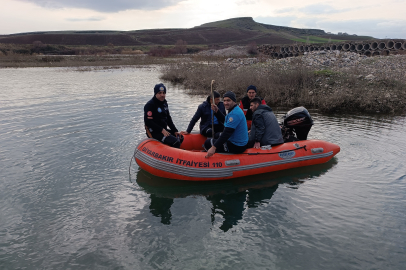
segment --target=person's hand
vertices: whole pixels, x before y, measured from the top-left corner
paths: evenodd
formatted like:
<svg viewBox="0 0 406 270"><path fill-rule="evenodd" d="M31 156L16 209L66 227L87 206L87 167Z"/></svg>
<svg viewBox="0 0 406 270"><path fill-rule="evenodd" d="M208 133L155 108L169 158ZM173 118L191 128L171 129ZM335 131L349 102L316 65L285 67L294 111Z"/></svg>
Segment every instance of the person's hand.
<svg viewBox="0 0 406 270"><path fill-rule="evenodd" d="M163 129L162 130L162 134L166 137L170 136L170 134L167 130Z"/></svg>
<svg viewBox="0 0 406 270"><path fill-rule="evenodd" d="M248 134L250 134L251 130L248 130Z"/></svg>
<svg viewBox="0 0 406 270"><path fill-rule="evenodd" d="M174 133L177 138L178 138L182 137L181 133L177 132Z"/></svg>
<svg viewBox="0 0 406 270"><path fill-rule="evenodd" d="M215 113L217 113L218 109L217 105L213 104L212 103L211 108Z"/></svg>
<svg viewBox="0 0 406 270"><path fill-rule="evenodd" d="M185 135L189 135L190 133L186 131L181 131L180 134Z"/></svg>
<svg viewBox="0 0 406 270"><path fill-rule="evenodd" d="M260 142L255 142L254 147L252 148L259 149L260 149Z"/></svg>
<svg viewBox="0 0 406 270"><path fill-rule="evenodd" d="M216 151L216 147L214 146L213 146L207 151L207 155L204 157L208 158L214 155L215 151Z"/></svg>

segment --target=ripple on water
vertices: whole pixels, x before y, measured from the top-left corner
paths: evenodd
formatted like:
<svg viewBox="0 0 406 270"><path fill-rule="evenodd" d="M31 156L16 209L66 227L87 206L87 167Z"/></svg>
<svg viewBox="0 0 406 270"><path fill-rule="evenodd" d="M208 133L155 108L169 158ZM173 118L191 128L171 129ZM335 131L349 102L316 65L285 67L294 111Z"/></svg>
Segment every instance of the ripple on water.
<svg viewBox="0 0 406 270"><path fill-rule="evenodd" d="M143 120L143 106L153 96L152 86L159 81L159 73L141 69L128 69L111 71L77 72L67 69L7 69L0 72L0 80L5 85L0 94L0 159L2 164L0 188L0 266L5 269L28 268L54 269L59 268L185 269L228 269L232 268L285 269L401 269L405 263L406 217L404 207L406 188L405 159L405 117L346 116L326 115L311 110L315 123L308 138L331 141L340 145L342 151L330 162L323 165L216 183L188 183L158 179L143 172L133 162L131 182L128 181L128 166L135 147L145 136ZM186 95L181 89L168 84L167 100L175 123L179 130L184 130L204 97ZM276 115L280 121L286 111L275 108Z"/></svg>

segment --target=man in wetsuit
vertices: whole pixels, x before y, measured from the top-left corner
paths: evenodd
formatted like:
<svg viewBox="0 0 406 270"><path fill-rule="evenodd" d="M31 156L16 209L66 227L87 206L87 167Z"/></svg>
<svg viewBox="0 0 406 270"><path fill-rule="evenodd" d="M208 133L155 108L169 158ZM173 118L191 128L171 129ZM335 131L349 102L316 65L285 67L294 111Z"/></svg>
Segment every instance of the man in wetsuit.
<svg viewBox="0 0 406 270"><path fill-rule="evenodd" d="M247 89L247 95L243 98L241 100L239 105L240 107L244 112L247 122L248 127L250 130L251 126L252 116L253 113L251 109L250 108L250 102L253 98L257 97L261 99L261 104L266 105L266 102L261 97L257 96L257 90L256 86L252 85L249 85Z"/></svg>
<svg viewBox="0 0 406 270"><path fill-rule="evenodd" d="M249 141L247 147L250 148L254 147L258 149L262 146L267 145L276 145L284 143L284 142L280 126L272 110L269 106L261 104L261 98L256 97L251 100L251 105L250 107L253 112L253 117L251 129L249 137Z"/></svg>
<svg viewBox="0 0 406 270"><path fill-rule="evenodd" d="M212 117L213 111L211 107L212 102L212 97L208 96L206 101L199 105L197 110L190 122L188 127L186 131L182 131L181 134L186 134L184 135L190 134L194 126L199 119L201 119L200 124L200 134L207 137L212 137ZM214 91L214 101L219 110L224 116L226 115L225 108L223 102L220 102L220 94L216 91ZM214 131L215 133L223 131L224 127L223 123L219 121L214 114Z"/></svg>
<svg viewBox="0 0 406 270"><path fill-rule="evenodd" d="M224 122L224 131L217 135L218 139L214 138L206 140L204 147L207 151L207 158L211 156L216 152L221 153L234 153L236 154L244 152L246 150L246 146L248 142L248 131L246 122L243 111L238 106L236 102L236 97L234 93L229 91L224 94L223 98L224 106L228 110L228 114L224 117L218 110L217 106L212 105L213 110L216 112L216 116L220 121Z"/></svg>
<svg viewBox="0 0 406 270"><path fill-rule="evenodd" d="M148 130L153 138L158 140L172 147L180 148L180 146L183 141L183 136L179 133L174 124L170 115L168 105L166 99L166 87L161 83L154 86L154 97L145 104L144 109L144 122Z"/></svg>

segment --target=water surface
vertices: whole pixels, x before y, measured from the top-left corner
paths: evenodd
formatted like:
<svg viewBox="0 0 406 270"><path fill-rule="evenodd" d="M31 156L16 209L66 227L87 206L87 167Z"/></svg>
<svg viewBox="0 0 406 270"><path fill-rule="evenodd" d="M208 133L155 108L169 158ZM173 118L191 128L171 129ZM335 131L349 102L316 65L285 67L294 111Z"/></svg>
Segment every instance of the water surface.
<svg viewBox="0 0 406 270"><path fill-rule="evenodd" d="M406 168L405 163L406 137L406 117L348 115L344 116L324 115L311 110L315 123L309 134L310 138L330 141L341 146L341 152L326 164L228 181L204 183L191 183L157 178L141 170L133 162L129 178L129 163L135 147L145 136L143 126L143 106L153 95L153 86L160 81L157 68L143 68L82 72L61 68L0 69L0 269L323 269L403 269L406 264ZM167 100L176 126L183 131L203 98L186 95L182 89L168 84ZM287 110L275 108L279 120Z"/></svg>

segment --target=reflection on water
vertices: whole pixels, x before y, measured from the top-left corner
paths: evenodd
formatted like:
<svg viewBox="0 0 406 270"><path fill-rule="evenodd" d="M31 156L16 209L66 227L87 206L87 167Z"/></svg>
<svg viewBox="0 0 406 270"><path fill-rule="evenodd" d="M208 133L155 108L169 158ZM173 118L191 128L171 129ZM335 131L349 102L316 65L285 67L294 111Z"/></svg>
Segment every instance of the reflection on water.
<svg viewBox="0 0 406 270"><path fill-rule="evenodd" d="M151 194L150 197L151 202L149 207L150 211L154 216L162 218L161 219L161 223L169 226L172 216L170 209L173 203L173 199L169 198L165 198L156 196L155 194Z"/></svg>
<svg viewBox="0 0 406 270"><path fill-rule="evenodd" d="M146 192L150 194L150 204L149 208L152 215L161 218L161 223L167 225L171 224L172 214L170 210L175 198L182 198L190 196L204 196L211 204L211 220L213 225L216 218L221 218L223 222L220 229L226 232L239 222L243 217L243 213L246 208L254 208L269 203L279 184L287 183L292 188L298 188L300 184L319 176L325 173L337 164L337 160L334 156L328 163L294 169L238 178L229 180L200 182L184 181L163 178L155 176L143 170L139 169L136 175L136 183L143 188Z"/></svg>

